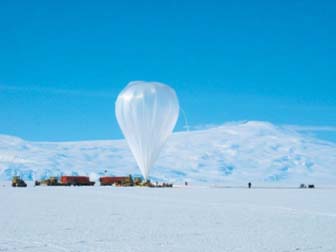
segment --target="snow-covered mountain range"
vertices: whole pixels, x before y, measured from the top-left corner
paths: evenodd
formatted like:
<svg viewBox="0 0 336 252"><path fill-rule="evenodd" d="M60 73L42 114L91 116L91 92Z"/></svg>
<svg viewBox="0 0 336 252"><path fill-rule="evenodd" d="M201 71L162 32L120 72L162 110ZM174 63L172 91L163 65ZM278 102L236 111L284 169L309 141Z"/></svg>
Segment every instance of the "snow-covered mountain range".
<svg viewBox="0 0 336 252"><path fill-rule="evenodd" d="M311 183L327 185L336 185L336 144L300 134L294 130L286 127L281 127L265 122L249 121L251 122L230 123L208 129L173 133L150 173L151 180L168 181L179 183L186 181L196 184L225 185L244 185L249 181L259 184L280 184L296 185L300 183ZM77 174L82 175L89 175L93 180L104 174L113 175L141 175L125 141L121 140L62 142L33 142L10 136L0 135L0 180L9 180L14 175L19 175L28 180L33 180L53 176Z"/></svg>

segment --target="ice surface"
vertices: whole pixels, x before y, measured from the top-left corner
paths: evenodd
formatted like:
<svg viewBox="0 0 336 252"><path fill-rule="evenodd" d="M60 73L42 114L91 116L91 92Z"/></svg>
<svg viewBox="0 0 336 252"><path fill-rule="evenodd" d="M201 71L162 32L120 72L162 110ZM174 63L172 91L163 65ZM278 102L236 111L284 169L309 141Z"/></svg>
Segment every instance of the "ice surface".
<svg viewBox="0 0 336 252"><path fill-rule="evenodd" d="M160 189L138 188L92 187L41 187L13 188L0 186L0 251L44 252L65 251L172 251L271 252L282 252L286 251L331 252L336 251L336 202L334 198L336 189L237 189L201 188L174 188Z"/></svg>
<svg viewBox="0 0 336 252"><path fill-rule="evenodd" d="M249 181L260 184L285 184L297 186L301 183L313 183L319 185L336 185L336 144L320 140L300 134L293 130L268 123L251 121L244 123L231 123L209 129L176 133L171 137L151 171L150 178L154 180L182 183L186 180L193 184L244 185ZM129 174L140 175L139 170L124 140L68 142L32 142L9 136L0 136L0 180L10 180L13 175L21 175L24 179L31 180L53 176L77 174L89 175L94 179L106 173L112 175L125 175Z"/></svg>

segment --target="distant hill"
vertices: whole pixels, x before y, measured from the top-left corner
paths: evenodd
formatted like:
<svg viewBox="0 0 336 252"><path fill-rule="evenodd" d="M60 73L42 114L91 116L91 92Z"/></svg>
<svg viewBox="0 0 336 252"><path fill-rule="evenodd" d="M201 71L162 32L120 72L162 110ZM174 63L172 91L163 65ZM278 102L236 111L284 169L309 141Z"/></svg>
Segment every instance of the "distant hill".
<svg viewBox="0 0 336 252"><path fill-rule="evenodd" d="M178 182L188 181L195 184L228 185L244 185L249 181L258 184L286 184L296 185L300 183L311 183L329 185L336 185L336 144L303 135L287 128L276 126L266 122L251 121L242 123L231 123L207 129L175 133L169 140L150 174L152 180ZM33 142L6 135L0 135L0 180L10 180L13 175L21 175L24 179L33 180L47 177L52 175L57 176L64 174L68 175L73 174L88 175L95 179L104 174L115 175L125 175L130 174L141 175L125 141L121 140L62 142Z"/></svg>

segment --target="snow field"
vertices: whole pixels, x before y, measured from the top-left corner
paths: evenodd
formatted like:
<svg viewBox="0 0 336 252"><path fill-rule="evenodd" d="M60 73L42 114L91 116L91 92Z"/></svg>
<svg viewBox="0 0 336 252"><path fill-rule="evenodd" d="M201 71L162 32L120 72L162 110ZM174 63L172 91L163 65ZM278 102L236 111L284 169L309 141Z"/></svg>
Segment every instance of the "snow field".
<svg viewBox="0 0 336 252"><path fill-rule="evenodd" d="M247 251L251 252L270 251L331 251L336 251L336 212L335 189L238 189L202 188L190 187L157 189L145 188L85 187L40 187L12 188L4 185L0 190L0 251L48 251L184 251Z"/></svg>

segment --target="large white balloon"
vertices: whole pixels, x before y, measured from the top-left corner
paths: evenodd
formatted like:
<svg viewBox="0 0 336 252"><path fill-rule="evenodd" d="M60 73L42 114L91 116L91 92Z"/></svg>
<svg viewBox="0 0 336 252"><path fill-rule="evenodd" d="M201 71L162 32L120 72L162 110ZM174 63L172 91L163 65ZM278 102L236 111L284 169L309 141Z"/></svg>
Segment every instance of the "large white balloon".
<svg viewBox="0 0 336 252"><path fill-rule="evenodd" d="M115 111L117 120L122 131L139 167L144 179L148 179L149 172L158 157L161 150L174 128L178 118L179 110L179 103L175 91L167 85L156 82L151 82L135 81L129 83L120 93L116 101Z"/></svg>

